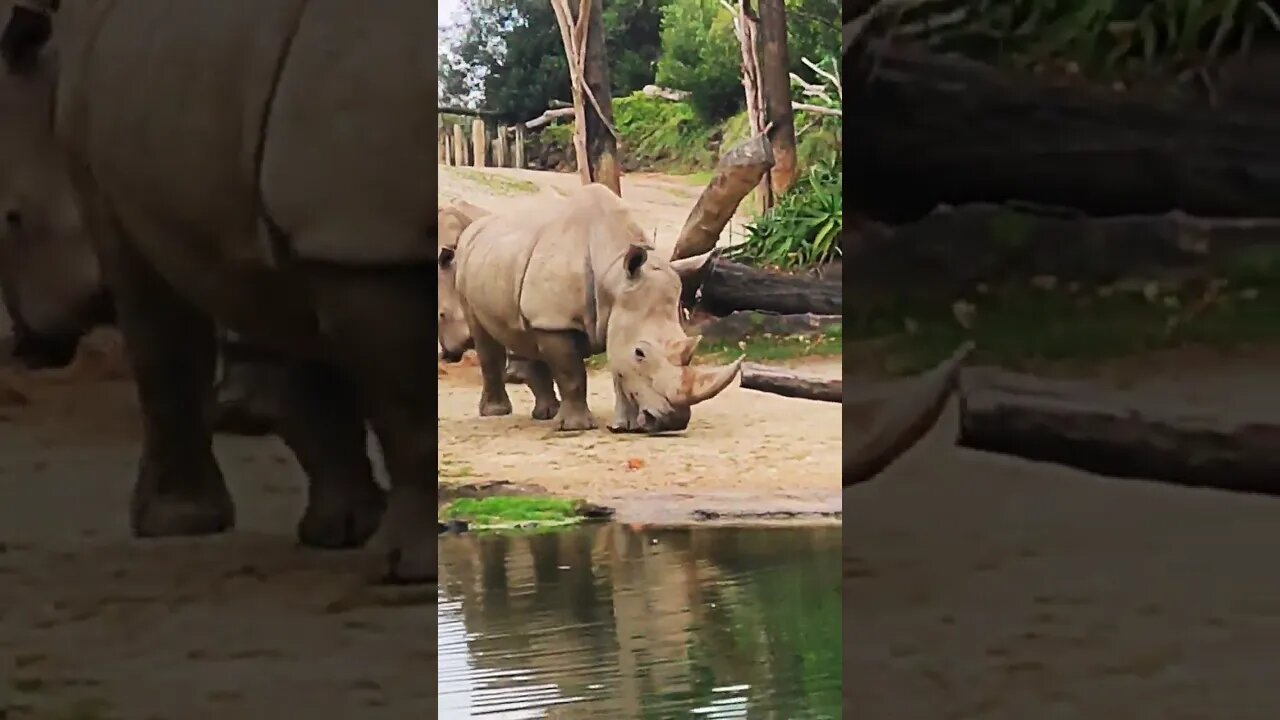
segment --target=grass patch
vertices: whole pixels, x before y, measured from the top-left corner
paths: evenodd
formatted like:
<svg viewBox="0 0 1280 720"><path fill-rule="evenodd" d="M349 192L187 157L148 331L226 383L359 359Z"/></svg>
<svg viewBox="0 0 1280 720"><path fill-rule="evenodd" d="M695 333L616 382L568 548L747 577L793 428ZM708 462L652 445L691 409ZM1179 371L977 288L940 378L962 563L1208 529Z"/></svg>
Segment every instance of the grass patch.
<svg viewBox="0 0 1280 720"><path fill-rule="evenodd" d="M439 516L440 520L465 520L472 530L485 530L550 528L574 525L584 520L578 513L581 502L574 500L513 496L496 496L481 498L464 498L453 501L440 510Z"/></svg>
<svg viewBox="0 0 1280 720"><path fill-rule="evenodd" d="M532 182L513 178L509 178L468 168L442 166L441 169L446 171L460 178L489 188L500 194L511 195L534 194L538 192L538 185Z"/></svg>
<svg viewBox="0 0 1280 720"><path fill-rule="evenodd" d="M1089 364L1187 346L1205 346L1223 349L1280 342L1280 280L1273 276L1267 286L1230 283L1209 300L1204 284L1162 290L1149 299L1140 286L1121 289L1042 290L1025 286L994 289L969 299L974 310L969 329L960 326L949 307L882 307L845 318L852 326L850 341L877 339L875 354L883 372L892 375L912 374L927 369L951 354L959 343L971 339L977 344L971 362L1027 370L1058 364Z"/></svg>

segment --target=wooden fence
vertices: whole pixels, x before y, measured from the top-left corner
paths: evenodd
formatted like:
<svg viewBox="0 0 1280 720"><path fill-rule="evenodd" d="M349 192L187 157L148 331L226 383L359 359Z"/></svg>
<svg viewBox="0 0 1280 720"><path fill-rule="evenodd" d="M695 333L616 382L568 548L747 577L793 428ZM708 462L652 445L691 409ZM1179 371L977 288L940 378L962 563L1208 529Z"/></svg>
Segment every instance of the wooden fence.
<svg viewBox="0 0 1280 720"><path fill-rule="evenodd" d="M458 111L458 109L441 107L440 112L445 113L473 116L469 134L462 124L439 124L438 129L438 164L456 166L525 168L526 126L522 123L508 126L490 122L486 120L484 111Z"/></svg>

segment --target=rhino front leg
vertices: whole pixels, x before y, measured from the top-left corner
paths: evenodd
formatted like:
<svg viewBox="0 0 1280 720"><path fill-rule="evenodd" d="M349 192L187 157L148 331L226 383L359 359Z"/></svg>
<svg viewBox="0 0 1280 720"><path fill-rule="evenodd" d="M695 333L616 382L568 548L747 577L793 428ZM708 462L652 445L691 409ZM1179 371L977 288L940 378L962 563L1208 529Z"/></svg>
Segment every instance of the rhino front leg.
<svg viewBox="0 0 1280 720"><path fill-rule="evenodd" d="M279 434L295 455L310 481L308 503L297 530L300 542L307 546L330 549L362 546L378 529L386 504L385 493L374 481L368 454L366 431L356 390L351 380L330 365L316 362L299 362L288 365L284 385L283 411L276 423Z"/></svg>
<svg viewBox="0 0 1280 720"><path fill-rule="evenodd" d="M545 362L530 360L519 360L523 368L523 374L526 383L535 396L535 406L531 416L536 420L548 420L554 418L560 409L560 401L556 393L554 380L551 369Z"/></svg>
<svg viewBox="0 0 1280 720"><path fill-rule="evenodd" d="M639 433L644 431L639 422L639 407L625 393L621 384L615 377L614 381L615 403L614 418L608 429L615 433Z"/></svg>
<svg viewBox="0 0 1280 720"><path fill-rule="evenodd" d="M211 398L216 350L215 328L211 320L175 292L136 252L112 235L103 244L103 262L117 299L118 325L125 339L143 417L144 438L139 474L131 496L130 515L132 530L139 537L196 535L222 532L235 526L234 504L212 452L212 433L204 409Z"/></svg>
<svg viewBox="0 0 1280 720"><path fill-rule="evenodd" d="M468 313L468 322L472 332L476 352L480 363L483 384L479 408L480 416L485 417L509 415L513 410L506 387L507 352L505 347L491 335Z"/></svg>
<svg viewBox="0 0 1280 720"><path fill-rule="evenodd" d="M368 420L378 438L391 486L379 535L388 548L388 580L399 582L435 582L437 575L437 534L436 379L421 371L436 353L437 339L433 330L436 307L429 267L369 270L310 264L307 268L322 326L336 351L335 360L358 391Z"/></svg>
<svg viewBox="0 0 1280 720"><path fill-rule="evenodd" d="M555 429L563 431L595 429L596 425L587 403L586 367L582 357L580 340L572 333L560 331L538 331L537 338L539 351L560 390L561 401L559 410L555 417Z"/></svg>

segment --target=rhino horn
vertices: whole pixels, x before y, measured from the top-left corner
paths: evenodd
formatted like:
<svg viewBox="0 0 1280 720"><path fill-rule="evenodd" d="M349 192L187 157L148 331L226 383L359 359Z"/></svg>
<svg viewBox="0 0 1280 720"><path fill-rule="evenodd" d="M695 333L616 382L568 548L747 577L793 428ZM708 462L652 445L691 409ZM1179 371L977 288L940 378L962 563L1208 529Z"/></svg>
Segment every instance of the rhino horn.
<svg viewBox="0 0 1280 720"><path fill-rule="evenodd" d="M687 406L692 406L704 401L711 399L727 388L740 372L745 356L742 356L729 365L713 368L703 368L687 367L683 368L685 397L684 401Z"/></svg>
<svg viewBox="0 0 1280 720"><path fill-rule="evenodd" d="M681 276L682 280L689 279L699 274L713 257L716 253L716 250L682 259L672 261L670 266Z"/></svg>
<svg viewBox="0 0 1280 720"><path fill-rule="evenodd" d="M693 308L698 292L706 280L714 264L713 260L720 255L720 249L716 248L708 252L687 258L671 261L671 265L680 277L682 285L681 298L681 307L686 308Z"/></svg>

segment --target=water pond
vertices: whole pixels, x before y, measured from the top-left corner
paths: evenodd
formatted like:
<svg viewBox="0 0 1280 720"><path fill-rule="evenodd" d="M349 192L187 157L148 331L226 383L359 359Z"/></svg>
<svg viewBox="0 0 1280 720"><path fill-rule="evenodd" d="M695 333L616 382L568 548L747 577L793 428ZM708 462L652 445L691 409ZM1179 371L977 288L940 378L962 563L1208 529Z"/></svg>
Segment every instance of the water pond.
<svg viewBox="0 0 1280 720"><path fill-rule="evenodd" d="M841 630L840 527L768 529L752 528L630 529L616 523L546 534L453 536L441 539L438 608L439 718L723 718L836 719L840 717Z"/></svg>

